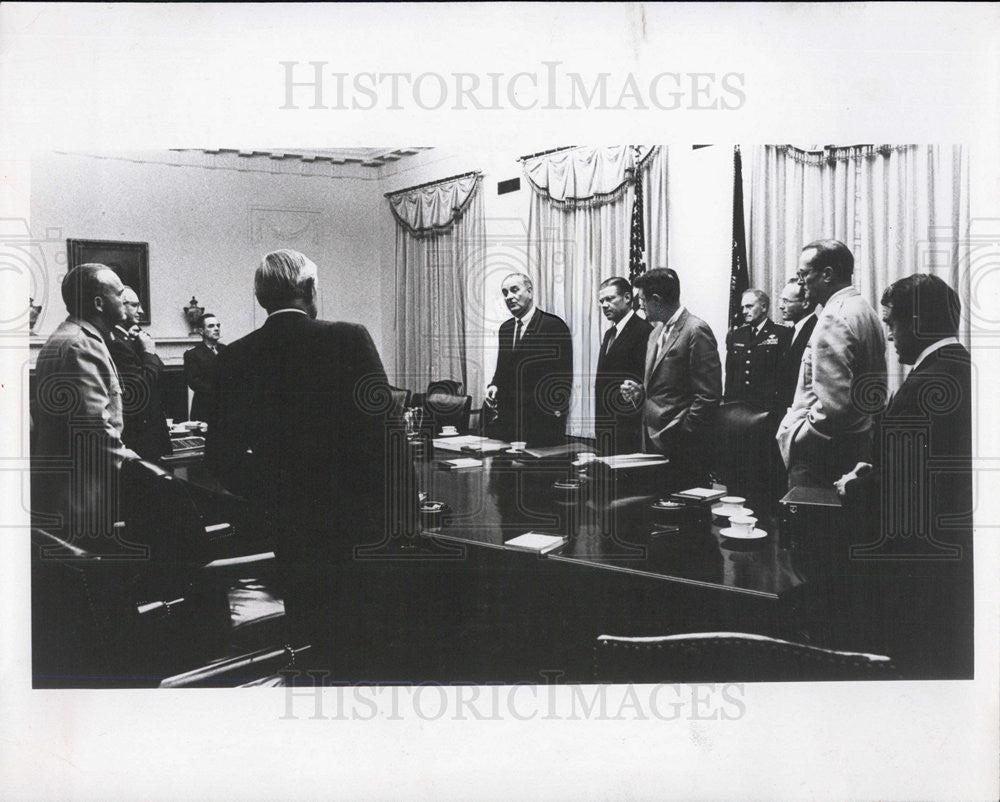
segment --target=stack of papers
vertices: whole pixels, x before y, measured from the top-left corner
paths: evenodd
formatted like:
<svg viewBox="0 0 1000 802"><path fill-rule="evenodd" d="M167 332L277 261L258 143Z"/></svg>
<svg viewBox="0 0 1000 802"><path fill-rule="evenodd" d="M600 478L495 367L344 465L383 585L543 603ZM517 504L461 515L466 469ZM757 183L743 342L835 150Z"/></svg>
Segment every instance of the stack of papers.
<svg viewBox="0 0 1000 802"><path fill-rule="evenodd" d="M534 532L528 532L506 541L504 545L512 548L545 554L567 543L567 538Z"/></svg>
<svg viewBox="0 0 1000 802"><path fill-rule="evenodd" d="M488 441L488 438L474 435L457 436L438 438L433 438L432 442L435 448L460 452L469 447L478 447ZM507 443L502 445L507 448Z"/></svg>
<svg viewBox="0 0 1000 802"><path fill-rule="evenodd" d="M680 501L695 502L701 504L707 504L715 501L726 495L726 490L718 490L711 488L691 488L671 495L671 499Z"/></svg>
<svg viewBox="0 0 1000 802"><path fill-rule="evenodd" d="M572 442L561 445L538 447L529 447L517 452L510 451L511 456L519 460L558 460L571 458L577 454L588 450L588 446L577 442Z"/></svg>
<svg viewBox="0 0 1000 802"><path fill-rule="evenodd" d="M473 458L457 458L459 459L444 460L439 463L444 469L451 470L465 468L479 467L483 464L481 460Z"/></svg>
<svg viewBox="0 0 1000 802"><path fill-rule="evenodd" d="M596 461L603 463L611 470L659 465L665 465L669 462L667 458L658 454L635 453L631 454L623 454L603 457L599 457Z"/></svg>

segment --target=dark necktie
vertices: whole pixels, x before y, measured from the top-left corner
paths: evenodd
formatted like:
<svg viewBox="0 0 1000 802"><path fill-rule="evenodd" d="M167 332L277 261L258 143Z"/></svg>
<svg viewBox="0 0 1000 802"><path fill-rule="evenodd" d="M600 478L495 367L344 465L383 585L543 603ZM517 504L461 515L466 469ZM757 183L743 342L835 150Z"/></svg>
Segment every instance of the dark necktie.
<svg viewBox="0 0 1000 802"><path fill-rule="evenodd" d="M606 336L606 340L605 353L609 353L617 334L617 326L612 326L609 330Z"/></svg>
<svg viewBox="0 0 1000 802"><path fill-rule="evenodd" d="M519 317L516 322L516 329L514 341L514 346L516 349L519 345L521 337L523 324L522 325L522 321Z"/></svg>

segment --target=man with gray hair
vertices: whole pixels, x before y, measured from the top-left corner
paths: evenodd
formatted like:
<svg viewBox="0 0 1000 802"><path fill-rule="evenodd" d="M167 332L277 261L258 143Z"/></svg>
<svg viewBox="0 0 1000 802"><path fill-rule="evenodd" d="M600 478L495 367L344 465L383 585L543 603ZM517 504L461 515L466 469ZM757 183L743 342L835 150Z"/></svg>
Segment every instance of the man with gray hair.
<svg viewBox="0 0 1000 802"><path fill-rule="evenodd" d="M786 410L793 402L800 369L805 350L816 324L817 318L815 303L806 299L804 287L800 286L797 277L791 277L782 290L779 302L779 310L786 325L791 327L791 341L782 361L778 378L778 402L780 410Z"/></svg>
<svg viewBox="0 0 1000 802"><path fill-rule="evenodd" d="M317 320L317 267L299 251L279 250L265 255L254 276L255 297L268 314L263 326L231 344L219 355L214 423L207 433L206 454L207 464L226 488L246 498L263 535L274 539L277 556L289 564L345 565L353 559L353 546L385 537L387 459L385 410L377 404L377 389L388 385L381 359L367 330L362 325Z"/></svg>
<svg viewBox="0 0 1000 802"><path fill-rule="evenodd" d="M32 443L32 523L92 552L119 553L126 548L115 535L114 524L118 519L118 470L124 458L138 456L122 444L123 415L121 383L107 346L112 329L124 321L123 285L117 274L105 265L92 263L73 267L62 281L62 296L69 314L43 346L36 363Z"/></svg>
<svg viewBox="0 0 1000 802"><path fill-rule="evenodd" d="M770 297L760 289L750 289L743 293L741 307L745 324L729 331L726 339L727 351L725 393L725 400L747 402L762 410L771 411L776 402L778 373L781 359L789 344L791 330L774 323L768 316Z"/></svg>
<svg viewBox="0 0 1000 802"><path fill-rule="evenodd" d="M506 306L513 316L500 325L496 369L487 391L485 412L492 412L496 417L487 430L490 435L509 442L524 441L531 445L545 446L560 444L564 439L572 385L572 343L569 330L565 322L557 316L538 309L533 301L533 281L526 274L512 273L503 280L501 290Z"/></svg>

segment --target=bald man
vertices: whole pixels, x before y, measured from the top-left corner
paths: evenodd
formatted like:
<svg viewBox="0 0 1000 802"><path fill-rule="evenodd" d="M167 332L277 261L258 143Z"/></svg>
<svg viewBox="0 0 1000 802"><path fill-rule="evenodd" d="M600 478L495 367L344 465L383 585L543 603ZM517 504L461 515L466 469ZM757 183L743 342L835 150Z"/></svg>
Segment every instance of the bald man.
<svg viewBox="0 0 1000 802"><path fill-rule="evenodd" d="M501 292L512 317L500 325L497 363L493 378L487 389L487 405L497 417L488 427L489 435L508 442L525 441L530 446L548 446L564 442L572 383L572 344L569 330L565 322L557 316L543 311L534 304L532 280L526 274L516 273L507 276L502 283Z"/></svg>
<svg viewBox="0 0 1000 802"><path fill-rule="evenodd" d="M74 267L64 278L61 290L69 315L43 345L36 364L36 399L32 445L32 522L89 551L119 554L124 547L115 534L114 523L119 519L117 472L124 458L138 456L122 442L123 422L122 393L120 380L107 346L113 327L124 322L123 285L118 276L105 265L93 263Z"/></svg>

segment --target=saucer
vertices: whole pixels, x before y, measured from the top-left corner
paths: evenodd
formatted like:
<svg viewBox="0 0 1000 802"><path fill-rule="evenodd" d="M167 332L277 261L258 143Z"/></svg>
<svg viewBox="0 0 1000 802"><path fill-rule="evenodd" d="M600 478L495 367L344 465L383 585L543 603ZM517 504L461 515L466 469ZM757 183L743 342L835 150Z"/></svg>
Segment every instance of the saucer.
<svg viewBox="0 0 1000 802"><path fill-rule="evenodd" d="M768 533L762 529L756 528L754 529L752 534L747 535L740 532L736 532L732 527L725 527L720 530L720 532L723 536L734 539L747 540L758 539L766 537Z"/></svg>
<svg viewBox="0 0 1000 802"><path fill-rule="evenodd" d="M733 516L744 515L752 515L753 511L750 509L745 507L741 507L733 511L727 511L723 509L723 505L717 505L712 508L712 514L715 516L728 519Z"/></svg>

